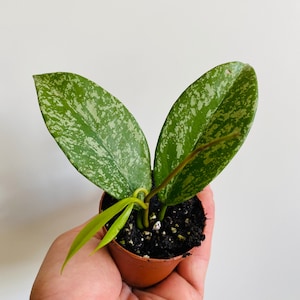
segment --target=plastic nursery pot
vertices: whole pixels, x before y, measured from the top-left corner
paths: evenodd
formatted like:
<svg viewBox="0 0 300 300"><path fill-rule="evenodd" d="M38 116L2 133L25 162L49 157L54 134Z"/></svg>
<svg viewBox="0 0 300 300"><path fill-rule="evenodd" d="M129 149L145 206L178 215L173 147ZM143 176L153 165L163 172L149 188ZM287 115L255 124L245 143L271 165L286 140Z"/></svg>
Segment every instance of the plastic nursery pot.
<svg viewBox="0 0 300 300"><path fill-rule="evenodd" d="M159 259L144 257L135 254L127 250L114 240L108 244L109 251L115 262L119 270L123 280L129 285L135 287L139 288L143 288L148 287L160 282L168 276L176 267L180 262L186 258L186 255L181 255L167 259ZM100 210L101 212L102 204L105 196L104 192L100 201ZM187 251L192 254L193 249ZM106 229L104 228L104 229L106 233Z"/></svg>

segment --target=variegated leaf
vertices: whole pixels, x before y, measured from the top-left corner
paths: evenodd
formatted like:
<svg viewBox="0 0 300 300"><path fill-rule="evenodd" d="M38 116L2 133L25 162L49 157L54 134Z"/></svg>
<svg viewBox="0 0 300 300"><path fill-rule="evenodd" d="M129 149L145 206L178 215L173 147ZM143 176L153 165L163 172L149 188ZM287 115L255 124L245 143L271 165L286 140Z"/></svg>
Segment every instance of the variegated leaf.
<svg viewBox="0 0 300 300"><path fill-rule="evenodd" d="M72 73L52 73L48 74L35 75L34 78L41 110L48 129L70 161L79 171L91 181L113 196L119 199L129 196L138 188L143 187L149 190L151 186L151 172L149 152L148 146L144 135L136 121L121 102L105 90L90 80Z"/></svg>
<svg viewBox="0 0 300 300"><path fill-rule="evenodd" d="M253 68L246 64L239 62L230 62L216 67L202 76L185 90L173 106L162 129L157 146L155 156L154 176L156 185L160 184L167 176L186 156L200 145L205 144L217 138L236 132L240 133L238 138L217 145L202 152L184 168L182 172L173 179L159 194L160 200L166 205L173 205L181 202L193 196L213 180L231 160L243 143L250 129L256 111L258 94L256 76Z"/></svg>

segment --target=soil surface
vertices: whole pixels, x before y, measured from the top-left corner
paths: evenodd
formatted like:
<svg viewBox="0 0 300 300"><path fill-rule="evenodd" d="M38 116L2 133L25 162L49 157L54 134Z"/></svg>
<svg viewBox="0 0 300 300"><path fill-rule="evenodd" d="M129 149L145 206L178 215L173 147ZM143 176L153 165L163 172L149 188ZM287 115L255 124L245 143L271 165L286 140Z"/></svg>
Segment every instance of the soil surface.
<svg viewBox="0 0 300 300"><path fill-rule="evenodd" d="M205 237L203 230L205 226L206 219L201 202L196 196L189 200L177 205L168 208L166 212L164 220L160 222L157 217L160 210L160 206L156 197L151 200L149 215L150 217L150 225L148 229L140 230L136 225L136 219L137 211L134 209L132 213L123 229L119 233L116 239L118 243L128 250L138 255L154 258L168 258L180 255L189 256L189 250L196 246L200 246ZM103 203L103 210L117 201L106 193ZM115 221L113 220L107 224L107 228Z"/></svg>

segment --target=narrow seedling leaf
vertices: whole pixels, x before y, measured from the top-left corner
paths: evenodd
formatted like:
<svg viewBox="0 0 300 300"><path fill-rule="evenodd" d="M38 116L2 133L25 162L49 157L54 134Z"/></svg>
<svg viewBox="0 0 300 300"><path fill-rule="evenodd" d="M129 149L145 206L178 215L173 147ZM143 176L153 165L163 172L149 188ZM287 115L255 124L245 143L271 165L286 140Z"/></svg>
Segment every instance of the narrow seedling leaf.
<svg viewBox="0 0 300 300"><path fill-rule="evenodd" d="M143 207L147 207L142 201L136 198L127 198L119 201L91 219L85 226L78 234L75 238L70 248L61 270L62 271L70 259L101 229L107 222L120 212L127 206L136 203Z"/></svg>
<svg viewBox="0 0 300 300"><path fill-rule="evenodd" d="M116 237L119 232L124 226L128 219L133 209L134 205L133 202L126 207L122 213L114 222L110 227L109 229L99 244L92 253L96 252L97 251L109 243Z"/></svg>

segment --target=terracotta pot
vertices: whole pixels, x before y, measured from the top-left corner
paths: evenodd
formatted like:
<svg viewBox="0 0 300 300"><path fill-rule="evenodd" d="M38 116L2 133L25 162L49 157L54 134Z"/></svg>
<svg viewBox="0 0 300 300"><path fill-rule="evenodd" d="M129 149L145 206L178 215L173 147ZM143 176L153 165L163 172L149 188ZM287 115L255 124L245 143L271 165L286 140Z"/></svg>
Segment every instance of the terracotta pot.
<svg viewBox="0 0 300 300"><path fill-rule="evenodd" d="M135 287L142 288L148 287L157 283L161 281L167 277L186 256L181 255L168 259L159 259L142 257L135 254L127 250L115 241L111 241L108 245L109 250L121 274L122 278L125 282L131 286ZM100 212L101 210L101 205L105 195L103 192L100 202ZM188 252L192 253L193 249Z"/></svg>

